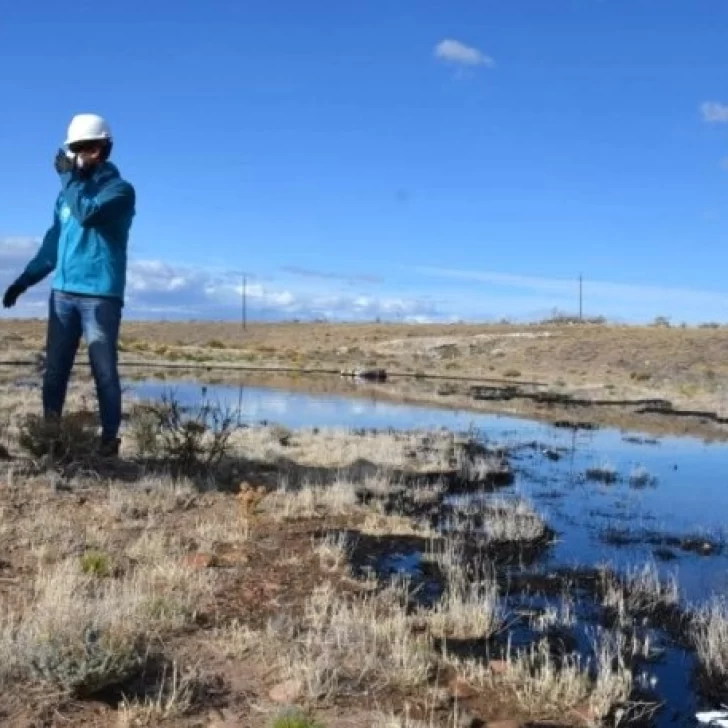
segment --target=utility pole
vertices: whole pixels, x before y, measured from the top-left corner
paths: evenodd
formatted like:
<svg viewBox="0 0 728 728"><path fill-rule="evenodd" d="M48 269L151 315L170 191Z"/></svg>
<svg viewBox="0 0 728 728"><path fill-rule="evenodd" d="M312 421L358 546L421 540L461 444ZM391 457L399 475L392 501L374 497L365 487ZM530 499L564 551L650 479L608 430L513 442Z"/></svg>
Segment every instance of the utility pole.
<svg viewBox="0 0 728 728"><path fill-rule="evenodd" d="M582 275L580 272L579 277L579 320L582 321L583 319L583 282Z"/></svg>
<svg viewBox="0 0 728 728"><path fill-rule="evenodd" d="M246 277L243 273L242 280L242 305L241 318L242 326L243 330L246 330Z"/></svg>

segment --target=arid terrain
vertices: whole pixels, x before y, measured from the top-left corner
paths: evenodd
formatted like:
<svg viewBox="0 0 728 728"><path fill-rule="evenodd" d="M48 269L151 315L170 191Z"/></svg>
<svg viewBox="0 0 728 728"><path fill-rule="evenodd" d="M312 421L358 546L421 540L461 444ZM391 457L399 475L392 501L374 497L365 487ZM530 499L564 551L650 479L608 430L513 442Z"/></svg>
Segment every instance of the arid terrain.
<svg viewBox="0 0 728 728"><path fill-rule="evenodd" d="M143 322L124 322L121 357L125 375L141 377L160 372L170 378L186 375L221 380L240 380L241 368L257 382L318 391L375 394L383 398L486 411L501 411L554 420L574 419L623 426L636 426L651 432L693 433L707 437L725 439L728 429L715 419L728 417L728 327L685 328L661 326L628 327L590 324L494 325L312 324L249 324L244 331L240 324ZM43 321L6 321L0 333L0 360L27 359L43 349L44 329ZM378 367L388 372L387 382L354 384L337 373ZM480 399L474 398L471 387L478 384L496 387ZM325 378L297 377L296 372L329 371ZM664 400L681 415L665 413ZM533 401L534 394L547 395L548 401ZM5 375L16 375L6 367L0 367ZM658 411L644 405L656 401ZM576 403L563 403L566 397L576 399Z"/></svg>
<svg viewBox="0 0 728 728"><path fill-rule="evenodd" d="M563 536L537 504L510 487L525 448L543 463L569 456L532 441L503 449L480 441L473 433L240 426L205 401L188 410L173 400L139 402L126 398L121 457L106 461L93 454L97 422L93 387L87 376L74 378L65 420L55 427L40 422L39 372L30 365L6 365L0 385L0 511L0 724L10 726L169 726L217 728L406 728L643 725L659 712L661 697L653 692L649 670L669 648L691 656L690 683L703 702L717 706L728 699L728 608L721 594L695 608L681 599L678 580L661 576L651 559L620 573L603 564L543 572L538 561ZM294 388L505 411L554 419L610 421L724 439L720 421L616 407L473 398L470 386L491 378L512 382L518 392L568 393L583 399L670 399L675 407L721 412L727 333L720 329L612 328L596 326L446 327L293 325L237 327L217 325L128 323L124 329L123 357L134 377L164 376L168 365L184 367L165 376L241 377L215 366L338 371L372 367L419 375L366 383L337 375L297 376L295 372L248 372L245 379ZM599 535L605 545L643 538L664 559L685 552L707 560L724 552L722 541L631 531L624 525ZM44 345L42 322L12 322L2 328L2 360L31 361ZM576 475L575 487L614 490L619 474L606 462ZM654 487L652 474L638 467L622 477L627 491ZM566 496L545 478L541 491L548 500Z"/></svg>
<svg viewBox="0 0 728 728"><path fill-rule="evenodd" d="M728 663L728 614L722 600L694 612L679 602L677 582L662 580L648 562L620 577L604 567L545 576L527 569L556 536L545 517L526 499L506 491L513 478L509 452L489 449L466 435L444 432L291 431L279 426L236 427L203 404L195 411L182 411L173 401L130 404L120 460L100 460L93 455L95 425L90 384L75 383L65 423L54 429L38 421L38 393L3 384L3 478L0 487L1 529L0 721L6 726L184 726L274 728L443 728L450 726L600 725L645 720L659 707L639 674L653 659L653 639L635 625L665 629L697 656L695 677L705 693L723 699ZM591 656L582 654L569 634L578 622L576 608L585 598L597 615ZM423 553L421 566L408 576L391 576L386 559L409 548ZM551 600L541 608L508 609L503 599L530 595Z"/></svg>

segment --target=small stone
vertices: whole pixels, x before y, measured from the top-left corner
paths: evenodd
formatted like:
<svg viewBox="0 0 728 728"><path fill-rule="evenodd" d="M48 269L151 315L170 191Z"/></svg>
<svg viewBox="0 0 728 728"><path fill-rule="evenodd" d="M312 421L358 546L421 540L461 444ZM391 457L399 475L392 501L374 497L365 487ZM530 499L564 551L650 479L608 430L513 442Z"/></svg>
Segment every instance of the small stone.
<svg viewBox="0 0 728 728"><path fill-rule="evenodd" d="M453 698L460 700L467 699L474 696L477 692L463 677L456 677L448 683L448 688Z"/></svg>
<svg viewBox="0 0 728 728"><path fill-rule="evenodd" d="M290 679L280 683L271 688L269 692L269 698L274 702L283 704L296 702L301 693L301 685L299 681L294 679Z"/></svg>
<svg viewBox="0 0 728 728"><path fill-rule="evenodd" d="M196 552L186 556L185 561L186 565L194 569L205 569L214 566L215 562L215 557L211 554L200 552Z"/></svg>

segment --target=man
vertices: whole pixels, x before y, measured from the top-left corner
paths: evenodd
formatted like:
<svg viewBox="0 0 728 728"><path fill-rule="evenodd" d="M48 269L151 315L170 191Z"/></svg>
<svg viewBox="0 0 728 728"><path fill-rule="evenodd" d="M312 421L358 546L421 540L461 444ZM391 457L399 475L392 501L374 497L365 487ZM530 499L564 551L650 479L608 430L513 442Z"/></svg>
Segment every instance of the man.
<svg viewBox="0 0 728 728"><path fill-rule="evenodd" d="M86 340L99 406L101 425L100 455L112 456L118 455L121 417L121 391L117 363L119 331L125 291L129 232L135 212L136 196L134 187L122 178L117 167L109 161L113 143L110 127L103 118L94 114L78 114L70 121L64 149L58 151L54 164L62 187L55 203L53 223L45 234L40 248L23 272L8 288L3 299L4 308L12 307L23 293L55 270L49 304L46 350L46 366L42 393L44 417L50 422L60 418L64 406L68 384L81 336Z"/></svg>

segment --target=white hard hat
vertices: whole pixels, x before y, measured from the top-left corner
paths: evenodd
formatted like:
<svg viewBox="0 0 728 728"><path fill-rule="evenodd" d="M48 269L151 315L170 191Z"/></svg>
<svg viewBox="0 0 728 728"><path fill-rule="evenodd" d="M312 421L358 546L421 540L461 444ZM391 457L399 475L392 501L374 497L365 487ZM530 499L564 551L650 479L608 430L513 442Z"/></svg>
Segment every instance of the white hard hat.
<svg viewBox="0 0 728 728"><path fill-rule="evenodd" d="M112 140L111 130L108 124L101 116L94 114L79 114L74 116L69 125L65 144L68 145L78 142L96 140Z"/></svg>

